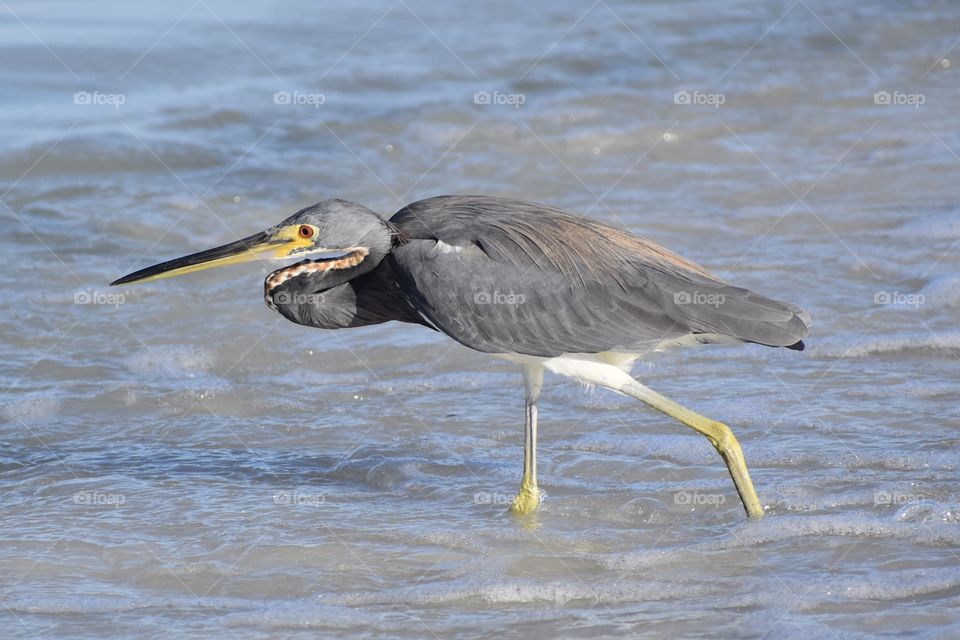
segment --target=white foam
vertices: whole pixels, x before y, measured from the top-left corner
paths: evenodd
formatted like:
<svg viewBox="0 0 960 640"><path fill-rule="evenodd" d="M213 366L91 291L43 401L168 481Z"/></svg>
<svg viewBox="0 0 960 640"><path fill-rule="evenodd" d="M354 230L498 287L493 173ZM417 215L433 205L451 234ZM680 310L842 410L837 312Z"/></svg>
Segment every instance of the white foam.
<svg viewBox="0 0 960 640"><path fill-rule="evenodd" d="M897 521L902 522L928 523L939 522L954 524L960 523L960 505L954 504L937 503L930 501L921 501L903 506L896 514Z"/></svg>
<svg viewBox="0 0 960 640"><path fill-rule="evenodd" d="M192 373L206 371L214 365L214 359L208 350L182 346L166 346L145 348L126 357L126 365L132 372L143 375L150 374L165 374Z"/></svg>
<svg viewBox="0 0 960 640"><path fill-rule="evenodd" d="M927 399L941 397L954 397L960 394L960 384L948 382L936 383L925 383L911 381L887 387L867 386L850 391L852 395L857 395L869 398L906 398Z"/></svg>
<svg viewBox="0 0 960 640"><path fill-rule="evenodd" d="M601 602L605 604L678 600L714 594L717 590L707 586L679 585L666 582L614 583L557 582L496 581L466 586L443 585L414 587L403 594L402 603L410 605L432 605L458 602L479 601L498 605L543 603L560 606L576 601ZM393 594L356 594L345 598L343 603L352 606L397 603Z"/></svg>
<svg viewBox="0 0 960 640"><path fill-rule="evenodd" d="M953 590L960 586L960 569L953 567L944 568L883 572L883 579L856 579L839 581L836 585L836 592L848 599L884 601L903 600L911 599L934 593Z"/></svg>
<svg viewBox="0 0 960 640"><path fill-rule="evenodd" d="M797 612L815 611L825 606L835 607L843 600L884 602L903 601L913 601L955 590L960 586L960 570L954 567L939 568L871 571L854 577L832 575L828 572L813 583L807 578L797 578L779 573L770 580L764 580L765 584L762 588L748 594L734 594L727 604L732 607L787 608Z"/></svg>
<svg viewBox="0 0 960 640"><path fill-rule="evenodd" d="M35 395L3 405L0 409L0 417L7 421L29 422L44 419L56 414L60 407L60 400L48 395Z"/></svg>
<svg viewBox="0 0 960 640"><path fill-rule="evenodd" d="M867 516L833 515L817 516L805 514L797 516L777 516L753 522L721 540L705 542L674 549L629 553L605 559L604 564L610 569L632 572L648 570L652 568L681 563L693 554L714 554L721 551L748 548L758 551L762 546L799 539L830 536L856 539L860 541L868 539L908 541L915 545L932 546L955 545L960 544L960 532L954 527L930 526L919 530L915 524L898 522Z"/></svg>
<svg viewBox="0 0 960 640"><path fill-rule="evenodd" d="M819 340L809 348L810 355L815 357L832 358L861 358L881 354L914 353L930 354L935 353L952 356L960 355L960 332L928 332L921 333L889 335L865 340L860 340L841 338L832 339L828 338Z"/></svg>

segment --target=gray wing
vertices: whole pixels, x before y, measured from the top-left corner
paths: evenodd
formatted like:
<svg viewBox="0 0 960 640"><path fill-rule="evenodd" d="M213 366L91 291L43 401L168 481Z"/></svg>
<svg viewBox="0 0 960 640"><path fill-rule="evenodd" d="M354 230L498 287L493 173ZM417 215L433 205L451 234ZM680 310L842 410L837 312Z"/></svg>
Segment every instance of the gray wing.
<svg viewBox="0 0 960 640"><path fill-rule="evenodd" d="M414 308L435 327L470 348L489 353L518 353L541 356L610 351L643 352L671 340L694 335L704 342L727 339L801 348L809 320L804 313L792 306L725 283L697 265L643 238L545 205L483 196L443 196L409 204L390 220L408 240L389 255L397 282Z"/></svg>

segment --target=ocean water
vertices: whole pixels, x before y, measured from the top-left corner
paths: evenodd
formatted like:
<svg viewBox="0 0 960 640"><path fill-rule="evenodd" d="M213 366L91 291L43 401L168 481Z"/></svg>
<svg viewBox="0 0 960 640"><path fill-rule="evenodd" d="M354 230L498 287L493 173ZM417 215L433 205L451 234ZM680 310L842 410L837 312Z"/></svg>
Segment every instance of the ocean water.
<svg viewBox="0 0 960 640"><path fill-rule="evenodd" d="M4 637L150 638L487 637L956 638L960 633L960 502L958 498L960 242L960 6L946 2L640 2L471 3L176 0L162 3L0 1L0 251L3 255L0 382L0 616ZM730 425L740 438L767 516L747 522L722 463L705 439L628 398L548 376L541 407L540 474L547 497L537 517L519 521L505 512L521 473L523 412L521 377L511 365L467 350L423 328L392 325L328 333L291 325L263 305L261 281L270 265L255 264L118 290L106 283L136 268L249 235L324 197L349 198L386 214L413 200L444 193L483 193L532 199L564 207L650 237L736 283L803 306L815 320L806 351L716 346L660 354L638 365L635 375L655 389Z"/></svg>

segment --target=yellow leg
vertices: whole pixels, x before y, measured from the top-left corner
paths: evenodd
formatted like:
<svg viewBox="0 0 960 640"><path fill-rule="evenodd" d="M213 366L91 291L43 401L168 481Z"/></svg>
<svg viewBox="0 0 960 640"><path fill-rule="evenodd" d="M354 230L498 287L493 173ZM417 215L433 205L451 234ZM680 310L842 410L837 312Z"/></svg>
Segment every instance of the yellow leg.
<svg viewBox="0 0 960 640"><path fill-rule="evenodd" d="M539 505L542 495L537 483L536 454L537 426L537 407L536 403L542 386L543 368L537 365L525 365L523 371L525 381L526 397L525 401L526 409L523 474L519 492L510 507L511 512L518 515L525 515L533 513Z"/></svg>
<svg viewBox="0 0 960 640"><path fill-rule="evenodd" d="M713 420L686 408L637 382L631 378L631 382L621 385L620 390L642 401L652 407L690 427L707 437L723 459L733 480L743 505L749 517L757 518L762 517L764 513L749 475L741 447L731 429L723 423Z"/></svg>

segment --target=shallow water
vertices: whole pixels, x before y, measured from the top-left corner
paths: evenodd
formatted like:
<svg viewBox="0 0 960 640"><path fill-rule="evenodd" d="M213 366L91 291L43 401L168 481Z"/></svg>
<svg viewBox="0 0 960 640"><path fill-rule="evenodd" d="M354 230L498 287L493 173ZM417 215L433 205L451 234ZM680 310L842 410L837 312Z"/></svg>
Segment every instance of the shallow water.
<svg viewBox="0 0 960 640"><path fill-rule="evenodd" d="M250 2L82 3L8 1L1 5L0 213L3 217L0 397L0 601L5 635L28 637L519 637L956 637L960 630L960 502L957 498L960 214L960 113L956 110L960 7L949 3L615 3L487 4ZM548 496L536 521L521 523L504 513L522 466L522 389L513 366L470 352L420 327L390 326L326 333L291 325L262 305L261 278L271 264L240 267L118 290L105 283L138 267L250 234L323 197L348 197L387 214L408 201L447 192L511 195L561 205L649 236L737 283L803 306L816 321L805 352L721 346L663 354L637 366L637 375L656 389L730 424L740 437L768 517L747 522L722 464L705 440L626 398L549 378L541 406L540 474ZM474 104L474 94L485 90L494 104ZM698 104L675 104L678 91Z"/></svg>

